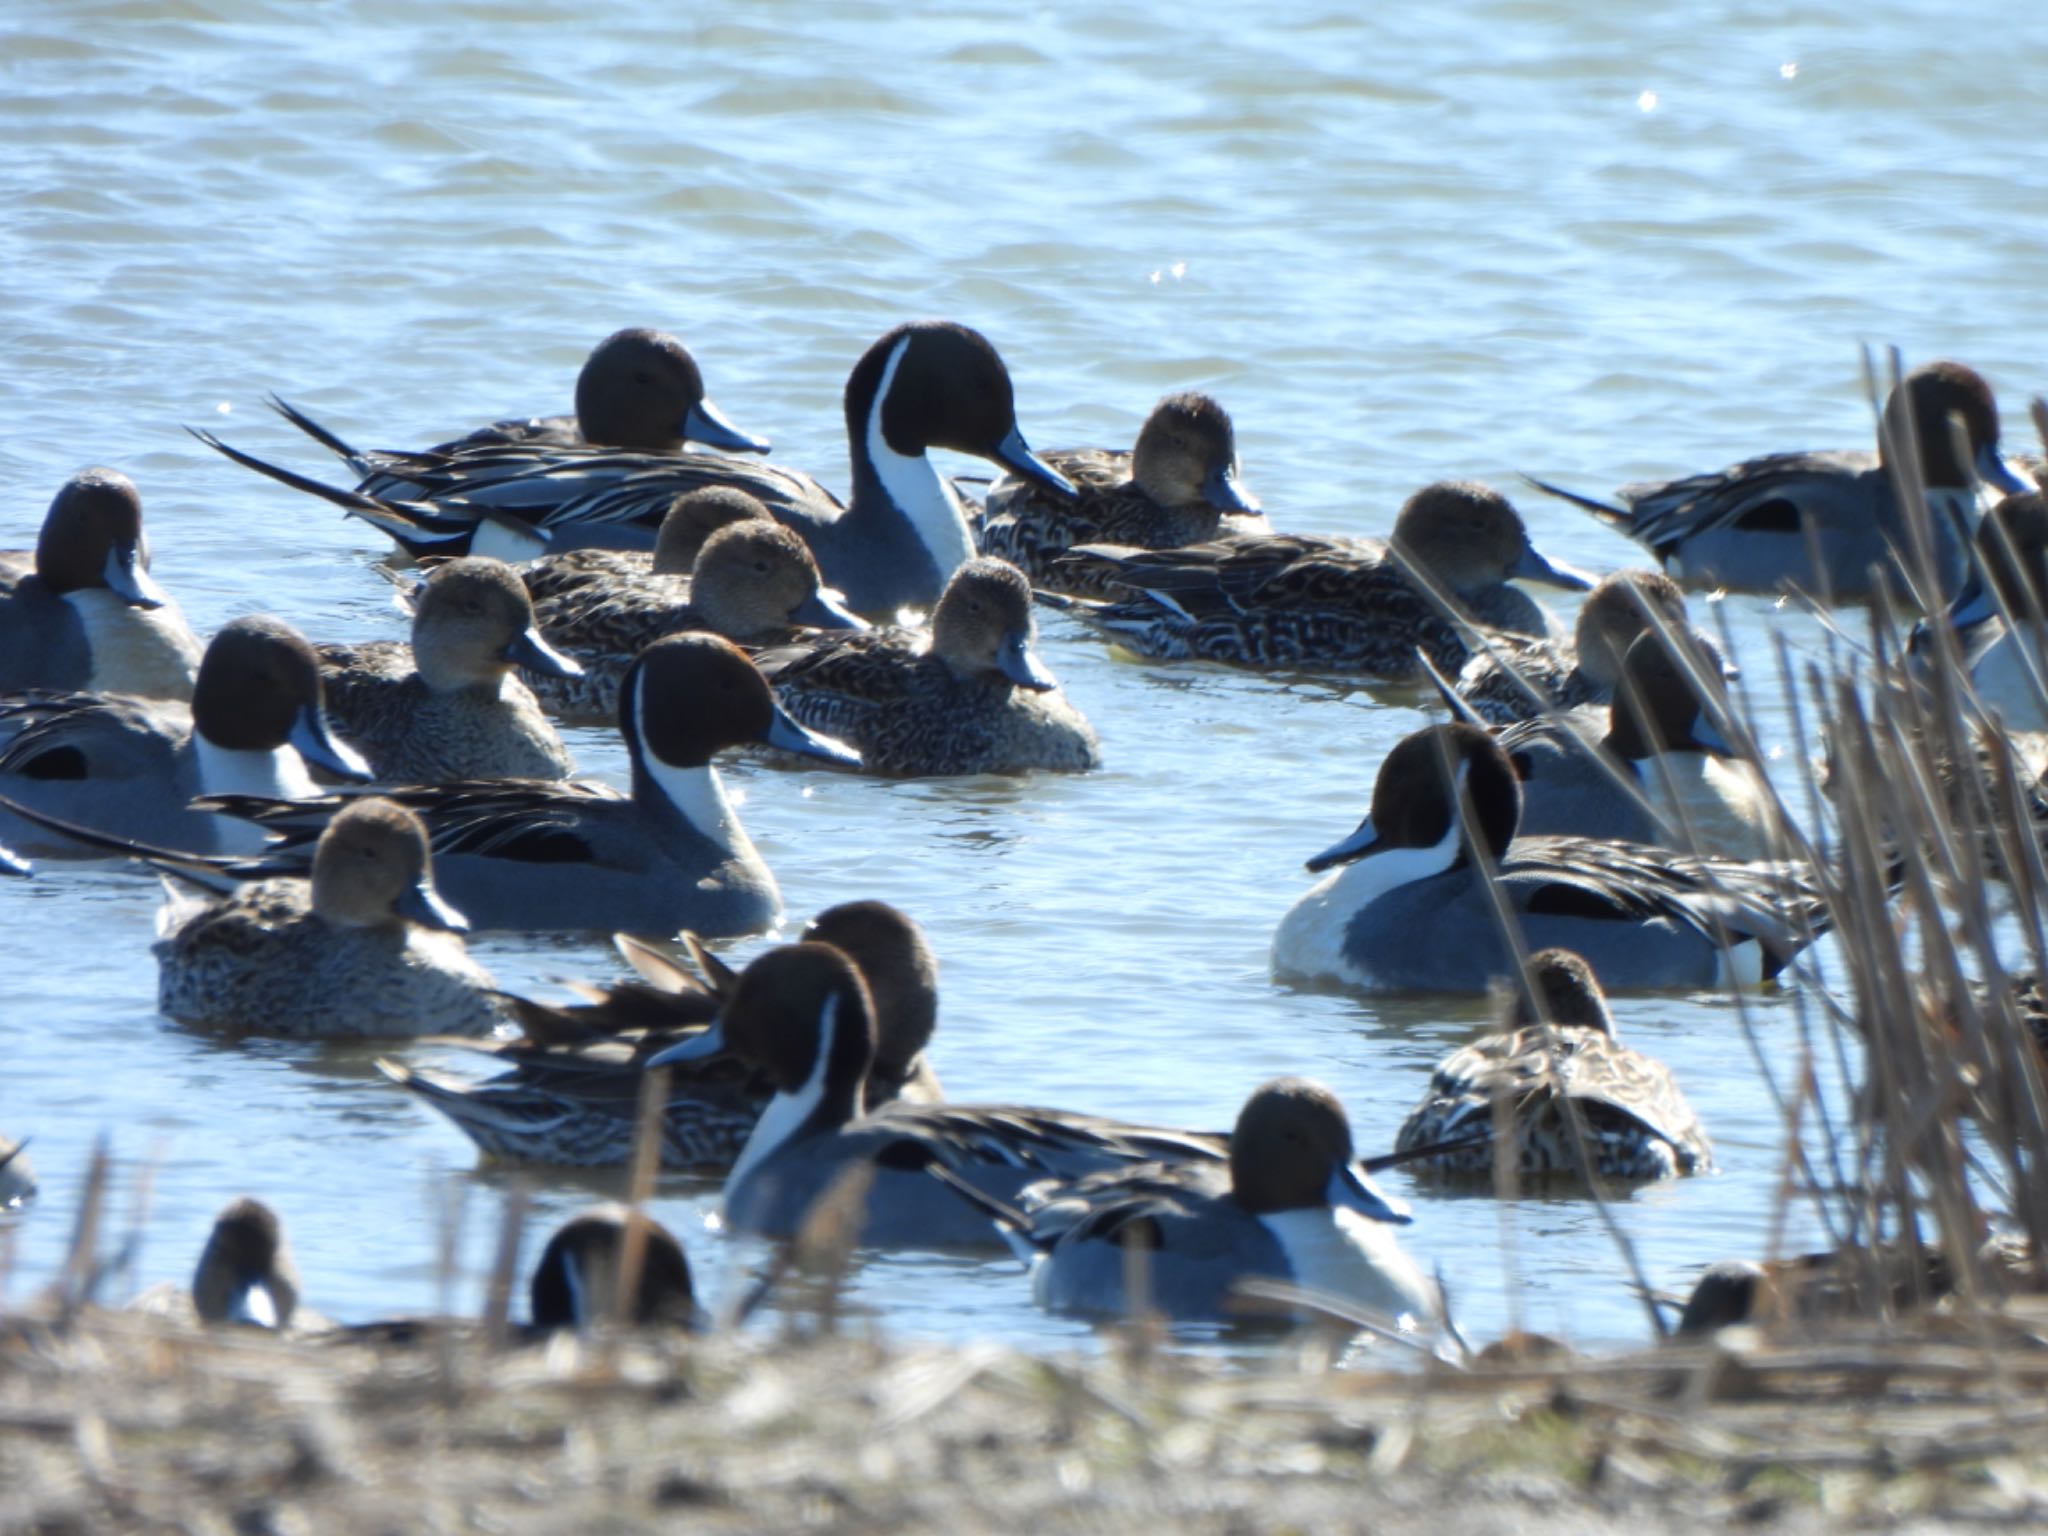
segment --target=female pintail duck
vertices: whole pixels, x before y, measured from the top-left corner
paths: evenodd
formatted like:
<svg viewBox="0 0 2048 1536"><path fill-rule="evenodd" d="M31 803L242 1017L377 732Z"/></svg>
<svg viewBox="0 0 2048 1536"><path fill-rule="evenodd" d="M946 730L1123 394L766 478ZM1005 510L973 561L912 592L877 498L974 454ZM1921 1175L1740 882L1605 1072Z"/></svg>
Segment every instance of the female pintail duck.
<svg viewBox="0 0 2048 1536"><path fill-rule="evenodd" d="M1451 1053L1435 1070L1428 1090L1397 1133L1396 1153L1451 1143L1451 1149L1422 1158L1416 1167L1444 1174L1492 1177L1497 1155L1511 1159L1520 1177L1583 1176L1587 1164L1600 1180L1651 1180L1711 1170L1709 1142L1667 1066L1619 1042L1599 983L1582 957L1552 948L1530 956L1528 973L1533 999L1517 987L1505 1029ZM1506 1103L1506 1140L1461 1144L1497 1125L1498 1102ZM1577 1116L1585 1150L1582 1160L1568 1117Z"/></svg>
<svg viewBox="0 0 2048 1536"><path fill-rule="evenodd" d="M1587 577L1552 564L1532 548L1517 510L1495 490L1471 482L1442 482L1420 490L1402 506L1389 544L1278 535L1228 538L1175 550L1131 551L1084 545L1065 558L1072 573L1091 566L1127 595L1106 605L1072 602L1069 610L1117 644L1146 657L1219 661L1257 667L1339 668L1394 683L1420 678L1419 649L1445 674L1455 675L1471 652L1460 629L1408 573L1414 569L1479 623L1518 633L1547 634L1550 622L1531 598L1506 583L1523 578L1581 591L1593 585Z"/></svg>
<svg viewBox="0 0 2048 1536"><path fill-rule="evenodd" d="M591 1002L557 1007L517 996L505 999L524 1036L474 1043L508 1069L481 1084L380 1060L379 1069L448 1117L489 1157L570 1166L622 1166L630 1158L647 1058L693 1037L714 1019L733 978L709 956L711 986L644 944L621 936L618 944L642 980L588 991ZM925 1054L937 1023L936 963L917 923L885 902L863 900L834 907L813 920L804 937L834 946L854 960L873 996L878 1038L867 1098L874 1107L892 1101L939 1102L943 1094ZM665 1169L723 1174L738 1155L771 1093L759 1072L728 1053L674 1066L662 1126L662 1163Z"/></svg>
<svg viewBox="0 0 2048 1536"><path fill-rule="evenodd" d="M1017 568L991 557L975 557L952 574L926 633L895 628L820 638L813 643L763 652L759 659L785 708L803 723L847 741L860 751L865 771L901 776L1020 772L1031 769L1083 771L1100 766L1100 748L1092 727L1067 698L1035 652L1031 589Z"/></svg>
<svg viewBox="0 0 2048 1536"><path fill-rule="evenodd" d="M275 397L271 403L284 417L340 457L363 478L356 489L371 495L404 499L459 490L466 480L498 476L547 463L563 448L609 448L654 453L680 453L686 441L726 451L766 453L769 442L739 429L707 398L701 371L688 349L674 335L647 328L627 328L608 336L588 355L576 382L574 414L503 420L417 453L359 451L296 408Z"/></svg>
<svg viewBox="0 0 2048 1536"><path fill-rule="evenodd" d="M269 616L244 616L223 627L206 648L190 708L118 694L47 694L0 702L0 722L27 722L0 749L0 797L122 837L185 852L255 853L264 845L259 831L189 807L194 795L247 792L293 799L320 794L309 767L342 779L367 781L370 769L353 749L337 740L327 721L320 670L312 648L290 625ZM0 813L0 831L21 847L48 857L104 857L107 852Z"/></svg>
<svg viewBox="0 0 2048 1536"><path fill-rule="evenodd" d="M711 761L717 751L756 743L852 766L859 758L850 748L808 730L784 713L753 662L727 640L696 633L668 637L643 650L621 688L619 726L632 765L630 795L593 782L478 781L396 788L389 796L422 816L431 833L440 885L477 929L625 932L664 937L685 928L708 938L763 932L781 916L776 881L743 829ZM309 842L343 802L342 796L298 802L230 796L209 803L279 833L285 852Z"/></svg>
<svg viewBox="0 0 2048 1536"><path fill-rule="evenodd" d="M18 1207L34 1196L37 1186L34 1168L25 1151L26 1141L14 1141L0 1134L0 1211Z"/></svg>
<svg viewBox="0 0 2048 1536"><path fill-rule="evenodd" d="M1714 669L1702 653L1681 660L1659 633L1641 634L1627 651L1622 678L1608 711L1606 733L1599 736L1575 719L1557 716L1522 721L1497 733L1515 769L1523 796L1520 835L1586 837L1654 844L1744 860L1769 859L1778 849L1771 792L1761 773L1731 746L1720 725L1730 708L1723 696L1708 696Z"/></svg>
<svg viewBox="0 0 2048 1536"><path fill-rule="evenodd" d="M139 494L129 478L109 468L80 471L62 486L48 508L35 551L0 552L0 694L32 689L110 691L178 701L190 699L202 647L180 612L151 575Z"/></svg>
<svg viewBox="0 0 2048 1536"><path fill-rule="evenodd" d="M523 562L514 566L536 608L590 586L637 586L644 582L654 590L671 591L676 601L687 601L689 577L707 540L724 526L755 519L772 520L765 506L755 497L734 487L710 486L675 497L661 521L652 551L599 548L579 548Z"/></svg>
<svg viewBox="0 0 2048 1536"><path fill-rule="evenodd" d="M552 1233L531 1276L529 1290L532 1331L539 1334L561 1329L583 1331L603 1323L624 1322L626 1326L698 1328L702 1320L683 1246L667 1227L643 1213L615 1203L605 1203L577 1214ZM621 1267L625 1262L632 1226L640 1226L641 1264L625 1318L617 1317Z"/></svg>
<svg viewBox="0 0 2048 1536"><path fill-rule="evenodd" d="M1083 449L1048 452L1041 457L1076 487L1073 499L1052 495L1036 480L1008 472L990 489L976 533L980 552L1012 561L1037 585L1084 596L1112 596L1104 583L1083 578L1069 585L1055 561L1074 545L1105 544L1146 549L1177 548L1227 535L1271 532L1256 503L1241 487L1233 424L1226 410L1209 395L1191 391L1166 396L1151 410L1132 450Z"/></svg>
<svg viewBox="0 0 2048 1536"><path fill-rule="evenodd" d="M898 326L873 343L850 374L844 396L852 469L852 500L842 506L809 476L713 455L634 453L620 450L559 449L542 465L523 460L505 474L475 470L447 492L400 500L331 488L228 447L210 434L196 434L236 461L336 503L403 538L408 548L532 558L567 540L645 548L675 495L706 485L727 483L752 493L809 543L827 582L861 615L879 619L936 603L948 575L975 552L961 499L925 456L934 447L977 455L1070 494L1071 484L1032 454L1016 424L1012 381L997 352L980 333L950 322L925 321Z"/></svg>
<svg viewBox="0 0 2048 1536"><path fill-rule="evenodd" d="M1522 793L1507 753L1485 730L1463 723L1425 728L1397 744L1380 767L1370 813L1353 834L1308 862L1311 872L1339 867L1310 890L1281 921L1271 962L1275 977L1377 991L1483 991L1493 978L1513 974L1513 961L1473 855L1473 835L1495 863L1501 896L1531 948L1564 947L1586 956L1612 988L1714 988L1775 976L1828 922L1822 899L1800 867L1697 857L1603 839L1517 836ZM1468 796L1474 822L1469 836L1457 807Z"/></svg>
<svg viewBox="0 0 2048 1536"><path fill-rule="evenodd" d="M209 1324L231 1324L279 1331L312 1332L330 1325L299 1304L300 1282L279 1217L265 1202L245 1195L232 1201L219 1212L199 1257L189 1291L170 1283L150 1288L130 1305L135 1310Z"/></svg>
<svg viewBox="0 0 2048 1536"><path fill-rule="evenodd" d="M1653 627L1650 616L1653 610L1671 630L1687 631L1690 627L1683 590L1664 573L1627 569L1601 578L1583 602L1570 639L1499 632L1489 635L1490 648L1475 651L1456 678L1455 692L1479 718L1492 725L1508 725L1555 710L1563 711L1608 705L1621 674L1623 658L1636 637Z"/></svg>
<svg viewBox="0 0 2048 1536"><path fill-rule="evenodd" d="M2036 491L2007 498L1987 514L1976 535L1972 570L1943 617L1954 632L1962 662L1982 706L1998 714L2009 731L2036 732L2048 730L2048 651L2043 648L2040 616L2048 599L2048 497ZM1930 621L1922 620L1910 641L1916 657L1926 658L1934 648Z"/></svg>
<svg viewBox="0 0 2048 1536"><path fill-rule="evenodd" d="M873 1014L866 986L852 961L833 946L804 942L771 950L751 963L738 980L714 1030L653 1057L650 1066L690 1060L730 1049L766 1072L775 1090L725 1183L722 1207L729 1228L772 1238L795 1237L823 1196L859 1185L858 1241L869 1246L922 1248L990 1245L997 1235L984 1213L925 1172L935 1163L997 1200L1013 1201L1024 1185L1044 1177L1072 1178L1106 1167L1165 1157L1222 1158L1221 1137L1127 1126L1079 1114L1038 1109L897 1103L867 1114L867 1080L875 1048Z"/></svg>
<svg viewBox="0 0 2048 1536"><path fill-rule="evenodd" d="M1968 534L1977 519L1977 482L2001 494L2032 489L2001 456L1999 419L1993 393L1980 374L1958 362L1940 361L1913 369L1886 402L1879 451L1795 452L1750 459L1715 473L1621 487L1617 506L1534 480L1538 488L1583 507L1651 551L1670 574L1692 587L1775 593L1789 582L1818 597L1859 600L1872 594L1872 569L1887 572L1902 595L1900 553L1913 547L1895 479L1916 456L1931 516L1936 573L1943 593L1953 593L1964 576ZM1971 452L1967 462L1955 452L1950 417L1962 419Z"/></svg>
<svg viewBox="0 0 2048 1536"><path fill-rule="evenodd" d="M724 636L751 649L789 642L803 629L863 631L868 626L822 588L817 565L804 541L783 524L762 517L721 528L706 541L689 577L653 574L630 581L589 580L535 604L535 617L545 640L580 663L581 675L563 678L530 673L527 680L549 710L570 719L615 718L619 685L634 657L649 643L671 633L699 629Z"/></svg>
<svg viewBox="0 0 2048 1536"><path fill-rule="evenodd" d="M158 918L159 1009L180 1022L238 1033L328 1039L487 1033L500 1020L490 977L467 953L459 934L467 923L437 892L425 829L415 815L386 799L358 799L332 818L314 850L310 879L288 876L239 885L205 900L173 894ZM218 866L151 855L160 866L213 887L238 872L261 872L271 865Z"/></svg>
<svg viewBox="0 0 2048 1536"><path fill-rule="evenodd" d="M1006 1219L1005 1234L1031 1268L1035 1299L1050 1311L1119 1316L1149 1309L1174 1320L1220 1322L1248 1316L1240 1286L1254 1279L1287 1283L1347 1302L1404 1330L1437 1331L1446 1322L1442 1293L1402 1251L1393 1228L1412 1219L1405 1206L1381 1194L1356 1158L1350 1125L1340 1100L1326 1087L1305 1078L1280 1078L1262 1085L1246 1102L1230 1135L1228 1161L1155 1163L1027 1188L1020 1215ZM1131 1246L1144 1249L1143 1295L1128 1292Z"/></svg>
<svg viewBox="0 0 2048 1536"><path fill-rule="evenodd" d="M318 646L330 709L342 733L364 752L377 779L389 783L424 783L483 778L562 779L574 770L573 758L515 669L567 678L580 676L581 666L542 640L525 587L503 562L471 557L440 564L423 582L416 599L411 640Z"/></svg>

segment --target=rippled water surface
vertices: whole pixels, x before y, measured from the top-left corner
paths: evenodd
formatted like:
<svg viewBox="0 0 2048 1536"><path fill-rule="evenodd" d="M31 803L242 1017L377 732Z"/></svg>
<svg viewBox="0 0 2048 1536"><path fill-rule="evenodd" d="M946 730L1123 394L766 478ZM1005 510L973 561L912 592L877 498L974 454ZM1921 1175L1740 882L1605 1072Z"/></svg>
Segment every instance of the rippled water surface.
<svg viewBox="0 0 2048 1536"><path fill-rule="evenodd" d="M1123 443L1166 389L1207 387L1234 412L1247 475L1280 526L1383 533L1403 496L1431 478L1545 473L1594 489L1779 448L1867 443L1857 345L1968 358L2000 389L2014 438L2042 378L2036 324L2048 278L2048 161L2040 157L2048 11L1921 4L1611 7L1476 0L1365 17L1289 5L1280 20L1156 3L1079 12L762 2L699 23L671 4L63 3L0 12L0 548L28 545L55 484L90 461L125 468L144 490L159 576L202 629L260 607L321 639L402 632L371 560L382 537L217 458L179 430L200 425L323 474L333 468L259 403L274 388L360 441L412 447L491 417L563 407L588 346L628 323L681 333L727 413L843 488L840 385L865 344L901 318L942 314L983 328L1006 356L1033 444ZM1356 822L1383 750L1424 717L1346 686L1117 663L1052 619L1045 654L1100 729L1109 766L1089 778L894 784L734 766L747 823L780 877L793 921L843 898L886 896L928 924L944 968L939 1064L950 1091L1223 1126L1262 1077L1308 1071L1339 1089L1368 1148L1386 1145L1436 1057L1483 1025L1480 1003L1372 1002L1276 989L1265 972L1272 925L1307 881L1299 862ZM435 1192L455 1173L477 1264L506 1174L475 1174L470 1144L370 1070L370 1053L212 1041L155 1016L151 880L103 866L0 888L0 1130L34 1136L45 1199L13 1227L16 1293L52 1273L92 1137L154 1167L139 1278L183 1277L217 1205L246 1189L284 1210L313 1303L346 1319L433 1305ZM1758 1251L1779 1162L1777 1121L1732 1004L1709 997L1623 1000L1623 1031L1675 1066L1718 1143L1722 1173L1637 1194L1617 1209L1653 1280L1676 1287L1712 1258ZM1490 1336L1512 1315L1591 1339L1639 1337L1642 1315L1591 1206L1439 1198L1391 1176L1419 1207L1409 1246L1448 1277L1470 1332ZM902 1333L1070 1341L1083 1330L1033 1312L1013 1265L901 1256L865 1268L857 1300ZM1805 753L1774 698L1768 638L1817 647L1810 620L1739 598L1726 611L1762 703L1762 740L1789 763ZM1603 570L1638 558L1631 545L1530 492L1522 506L1552 556ZM479 948L508 985L612 970L596 945L494 940ZM717 1290L752 1256L703 1228L707 1191L673 1184L661 1202ZM1799 1049L1793 1001L1781 993L1752 1010L1763 1055L1784 1075ZM557 1217L613 1183L549 1175L534 1185L542 1218ZM589 772L618 777L617 743L584 731L573 742Z"/></svg>

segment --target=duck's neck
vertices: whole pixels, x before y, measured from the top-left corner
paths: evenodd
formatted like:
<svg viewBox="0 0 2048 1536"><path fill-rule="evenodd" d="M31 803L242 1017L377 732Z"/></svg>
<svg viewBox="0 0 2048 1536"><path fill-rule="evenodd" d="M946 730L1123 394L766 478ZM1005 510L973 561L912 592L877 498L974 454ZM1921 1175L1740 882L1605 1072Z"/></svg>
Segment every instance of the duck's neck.
<svg viewBox="0 0 2048 1536"><path fill-rule="evenodd" d="M972 532L957 497L924 453L902 454L890 446L883 428L884 411L897 371L911 341L906 336L890 351L861 429L852 439L853 494L847 517L871 521L893 515L904 519L943 580L975 554Z"/></svg>
<svg viewBox="0 0 2048 1536"><path fill-rule="evenodd" d="M783 1147L810 1136L831 1133L864 1113L864 1085L859 1079L849 1084L835 1080L832 1070L834 1040L838 1025L838 998L830 998L825 1002L814 1063L808 1077L797 1089L779 1091L764 1109L728 1177L727 1189L737 1188L743 1179Z"/></svg>
<svg viewBox="0 0 2048 1536"><path fill-rule="evenodd" d="M271 750L231 749L216 745L195 730L192 740L199 768L199 781L203 794L239 794L286 799L306 799L320 793L298 751L288 743Z"/></svg>
<svg viewBox="0 0 2048 1536"><path fill-rule="evenodd" d="M664 763L644 750L635 761L635 798L645 802L650 794L659 798L701 836L714 844L727 857L751 857L755 852L716 769L709 763L685 768Z"/></svg>

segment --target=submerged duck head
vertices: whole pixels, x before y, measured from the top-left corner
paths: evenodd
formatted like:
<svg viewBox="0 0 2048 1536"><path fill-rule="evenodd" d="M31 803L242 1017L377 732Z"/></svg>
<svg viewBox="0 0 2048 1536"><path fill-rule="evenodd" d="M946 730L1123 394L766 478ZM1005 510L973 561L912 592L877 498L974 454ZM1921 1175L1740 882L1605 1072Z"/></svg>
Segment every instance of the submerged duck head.
<svg viewBox="0 0 2048 1536"><path fill-rule="evenodd" d="M1886 401L1880 440L1880 460L1889 465L1911 464L1916 449L1923 483L1931 488L1964 489L1975 479L2009 494L2033 489L2003 459L1999 448L2001 432L1995 397L1987 381L1973 369L1959 362L1944 360L1925 364L1911 371ZM1968 461L1957 455L1950 424L1953 417L1961 419L1968 445Z"/></svg>
<svg viewBox="0 0 2048 1536"><path fill-rule="evenodd" d="M629 1228L636 1221L644 1233L640 1270L626 1322L632 1326L691 1326L696 1314L692 1276L680 1242L668 1228L644 1214L610 1202L579 1213L553 1232L532 1274L529 1288L532 1323L537 1329L582 1328L613 1318Z"/></svg>
<svg viewBox="0 0 2048 1536"><path fill-rule="evenodd" d="M1622 676L1623 660L1636 638L1654 627L1648 615L1653 610L1673 629L1683 629L1688 620L1683 590L1667 574L1645 570L1623 570L1602 578L1585 599L1575 624L1574 645L1578 667L1589 680L1611 690Z"/></svg>
<svg viewBox="0 0 2048 1536"><path fill-rule="evenodd" d="M515 666L558 677L581 676L581 665L551 648L541 637L525 585L508 565L490 557L472 556L451 560L435 568L421 585L416 601L411 641L416 669L428 685L437 691L499 686Z"/></svg>
<svg viewBox="0 0 2048 1536"><path fill-rule="evenodd" d="M1035 631L1029 582L1016 567L1001 559L983 556L968 561L953 574L932 616L932 651L957 674L966 677L1000 677L1017 686L1040 692L1053 691L1059 684L1033 650Z"/></svg>
<svg viewBox="0 0 2048 1536"><path fill-rule="evenodd" d="M150 609L161 607L169 600L150 575L147 542L143 532L140 496L132 481L114 469L99 467L83 470L66 481L52 500L40 532L35 555L37 576L52 592L61 593L92 588L107 588L131 607Z"/></svg>
<svg viewBox="0 0 2048 1536"><path fill-rule="evenodd" d="M690 603L712 629L733 639L750 639L798 625L829 629L864 629L869 627L825 590L814 556L798 534L774 520L756 518L719 528L705 541L696 561Z"/></svg>
<svg viewBox="0 0 2048 1536"><path fill-rule="evenodd" d="M669 635L642 650L619 689L620 729L632 752L637 791L642 773L704 767L720 750L750 744L761 744L850 766L859 766L859 754L843 743L810 730L784 712L753 660L724 638L703 631Z"/></svg>
<svg viewBox="0 0 2048 1536"><path fill-rule="evenodd" d="M850 374L844 401L850 441L867 443L871 425L887 449L903 457L921 457L933 446L986 458L1067 497L1075 494L1072 484L1038 457L1025 442L1016 420L1012 380L997 351L981 333L951 321L919 321L897 326L873 343Z"/></svg>
<svg viewBox="0 0 2048 1536"><path fill-rule="evenodd" d="M200 1257L191 1287L195 1309L202 1320L281 1329L289 1325L298 1299L298 1279L277 1214L260 1200L241 1196L219 1213Z"/></svg>
<svg viewBox="0 0 2048 1536"><path fill-rule="evenodd" d="M367 782L373 775L358 752L334 738L325 711L325 689L317 659L308 642L289 624L268 615L248 615L229 622L210 641L199 667L192 705L194 729L209 744L229 751L270 752L289 745L306 761L344 779Z"/></svg>
<svg viewBox="0 0 2048 1536"><path fill-rule="evenodd" d="M909 1073L919 1053L928 1047L936 1030L938 1003L938 966L922 928L904 912L881 900L863 900L839 904L818 915L804 931L804 941L833 946L852 960L868 989L877 1027L874 1070L880 1076L900 1080Z"/></svg>
<svg viewBox="0 0 2048 1536"><path fill-rule="evenodd" d="M1590 1028L1612 1037L1615 1032L1607 1002L1590 965L1574 951L1552 947L1529 955L1526 968L1528 988L1516 988L1505 1025L1512 1029L1543 1023L1559 1026Z"/></svg>
<svg viewBox="0 0 2048 1536"><path fill-rule="evenodd" d="M1624 760L1639 760L1668 752L1696 752L1731 758L1736 753L1715 720L1715 705L1703 696L1699 684L1715 674L1697 655L1690 665L1678 656L1664 636L1652 630L1639 635L1628 649L1611 709L1607 746ZM1683 645L1683 631L1673 634Z"/></svg>
<svg viewBox="0 0 2048 1536"><path fill-rule="evenodd" d="M1405 1205L1382 1194L1357 1163L1347 1114L1337 1096L1322 1084L1301 1077L1285 1077L1265 1083L1246 1101L1230 1136L1229 1157L1233 1195L1242 1206L1258 1216L1322 1207L1353 1210L1379 1221L1407 1222L1412 1219Z"/></svg>
<svg viewBox="0 0 2048 1536"><path fill-rule="evenodd" d="M1509 580L1531 580L1570 590L1586 590L1593 583L1582 574L1553 563L1532 548L1521 515L1503 494L1481 483L1445 481L1426 486L1408 498L1398 513L1390 542L1403 557L1456 593L1476 592Z"/></svg>
<svg viewBox="0 0 2048 1536"><path fill-rule="evenodd" d="M1164 507L1207 505L1225 513L1256 513L1259 504L1241 489L1233 423L1223 405L1204 393L1190 391L1167 395L1155 405L1139 433L1132 456L1132 478L1151 500Z"/></svg>
<svg viewBox="0 0 2048 1536"><path fill-rule="evenodd" d="M652 558L652 570L658 574L691 574L708 539L723 527L751 520L770 520L771 516L762 501L735 486L706 486L675 497L661 521Z"/></svg>
<svg viewBox="0 0 2048 1536"><path fill-rule="evenodd" d="M326 921L345 927L392 928L411 922L429 928L459 932L469 927L466 919L440 896L433 883L430 844L423 824L415 813L387 799L367 798L352 801L334 816L322 833L315 850L312 873L312 908Z"/></svg>
<svg viewBox="0 0 2048 1536"><path fill-rule="evenodd" d="M575 397L579 427L587 443L624 449L662 452L679 450L687 440L726 450L767 452L769 442L738 430L707 398L700 370L688 350L674 335L647 328L629 328L614 333L593 350L579 374Z"/></svg>
<svg viewBox="0 0 2048 1536"><path fill-rule="evenodd" d="M1431 726L1406 737L1387 754L1376 780L1370 813L1350 836L1306 862L1310 872L1402 850L1426 850L1441 857L1441 867L1448 868L1466 856L1458 803L1461 792L1470 800L1475 825L1493 859L1503 856L1520 821L1522 794L1511 760L1487 730L1464 722Z"/></svg>

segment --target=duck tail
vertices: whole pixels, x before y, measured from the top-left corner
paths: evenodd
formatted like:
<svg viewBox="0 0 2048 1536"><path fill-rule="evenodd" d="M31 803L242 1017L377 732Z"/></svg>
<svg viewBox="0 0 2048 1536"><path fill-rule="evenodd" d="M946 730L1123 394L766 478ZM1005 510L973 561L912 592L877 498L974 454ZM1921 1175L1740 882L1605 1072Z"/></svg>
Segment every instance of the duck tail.
<svg viewBox="0 0 2048 1536"><path fill-rule="evenodd" d="M1022 1261L1028 1265L1050 1250L1053 1241L1034 1237L1030 1218L1017 1208L980 1188L954 1170L935 1160L925 1165L925 1171L989 1218L1006 1242Z"/></svg>
<svg viewBox="0 0 2048 1536"><path fill-rule="evenodd" d="M1633 516L1628 508L1581 494L1521 472L1519 478L1535 489L1579 507L1621 531L1627 532L1633 524Z"/></svg>
<svg viewBox="0 0 2048 1536"><path fill-rule="evenodd" d="M377 468L366 455L280 396L273 394L266 398L266 404L293 425L341 459L359 474L367 476Z"/></svg>
<svg viewBox="0 0 2048 1536"><path fill-rule="evenodd" d="M401 503L326 484L231 446L209 431L187 427L187 431L198 440L237 463L298 490L322 498L383 531L413 555L440 552L462 553L475 530L477 516L450 516L424 504Z"/></svg>

